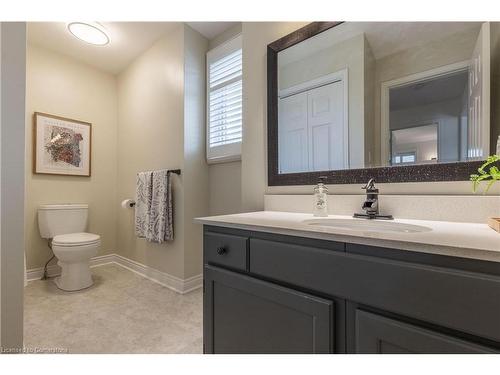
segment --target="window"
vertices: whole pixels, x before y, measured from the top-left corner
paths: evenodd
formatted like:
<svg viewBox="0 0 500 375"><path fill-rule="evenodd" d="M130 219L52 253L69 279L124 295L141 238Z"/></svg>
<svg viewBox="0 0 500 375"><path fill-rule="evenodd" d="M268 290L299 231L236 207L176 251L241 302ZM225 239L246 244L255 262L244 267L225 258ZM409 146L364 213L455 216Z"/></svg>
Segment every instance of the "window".
<svg viewBox="0 0 500 375"><path fill-rule="evenodd" d="M415 163L416 161L416 152L408 152L406 153L402 153L395 155L394 160L394 164L404 164Z"/></svg>
<svg viewBox="0 0 500 375"><path fill-rule="evenodd" d="M214 162L236 160L240 158L241 154L242 128L242 58L241 35L212 50L207 53L207 161Z"/></svg>

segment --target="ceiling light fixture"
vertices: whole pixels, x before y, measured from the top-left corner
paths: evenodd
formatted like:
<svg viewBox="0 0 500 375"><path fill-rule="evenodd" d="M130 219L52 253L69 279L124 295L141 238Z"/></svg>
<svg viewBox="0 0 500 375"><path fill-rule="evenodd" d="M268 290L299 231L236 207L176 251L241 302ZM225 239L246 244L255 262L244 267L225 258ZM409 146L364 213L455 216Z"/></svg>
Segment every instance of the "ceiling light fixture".
<svg viewBox="0 0 500 375"><path fill-rule="evenodd" d="M93 24L81 22L72 22L67 25L68 31L74 36L78 39L90 44L102 46L107 44L111 41L108 36L105 32L103 27L97 23Z"/></svg>

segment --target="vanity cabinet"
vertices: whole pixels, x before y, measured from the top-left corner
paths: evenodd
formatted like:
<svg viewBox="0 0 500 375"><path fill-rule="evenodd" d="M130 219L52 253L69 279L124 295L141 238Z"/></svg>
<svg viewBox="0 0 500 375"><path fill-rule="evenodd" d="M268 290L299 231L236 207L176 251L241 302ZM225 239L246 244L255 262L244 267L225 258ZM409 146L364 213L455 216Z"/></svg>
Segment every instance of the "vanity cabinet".
<svg viewBox="0 0 500 375"><path fill-rule="evenodd" d="M500 268L498 263L315 239L220 227L206 225L204 229L204 353L483 353L500 352Z"/></svg>

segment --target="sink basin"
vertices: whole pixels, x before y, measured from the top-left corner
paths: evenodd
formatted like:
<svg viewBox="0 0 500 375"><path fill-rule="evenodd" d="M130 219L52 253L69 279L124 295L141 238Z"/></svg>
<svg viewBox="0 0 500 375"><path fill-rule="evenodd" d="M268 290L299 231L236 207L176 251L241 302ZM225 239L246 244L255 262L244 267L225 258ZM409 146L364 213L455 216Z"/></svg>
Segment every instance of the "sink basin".
<svg viewBox="0 0 500 375"><path fill-rule="evenodd" d="M359 219L343 219L325 218L323 219L312 219L303 221L303 223L310 225L359 231L403 233L417 233L430 231L433 229L423 226L401 223L390 221Z"/></svg>

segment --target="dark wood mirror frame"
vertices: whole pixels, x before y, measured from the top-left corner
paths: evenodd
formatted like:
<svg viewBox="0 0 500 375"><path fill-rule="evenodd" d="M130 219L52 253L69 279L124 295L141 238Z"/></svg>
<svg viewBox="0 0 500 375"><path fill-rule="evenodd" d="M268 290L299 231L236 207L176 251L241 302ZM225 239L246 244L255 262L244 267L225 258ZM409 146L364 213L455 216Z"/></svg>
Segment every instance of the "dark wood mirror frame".
<svg viewBox="0 0 500 375"><path fill-rule="evenodd" d="M351 184L366 183L371 177L381 183L414 182L467 181L471 173L475 173L483 161L460 162L426 165L398 166L343 170L279 174L278 169L278 105L277 101L278 91L278 74L277 69L278 53L283 50L344 22L313 22L273 42L267 46L267 107L268 157L268 186L297 185L311 185L316 183L319 176L327 176L327 184Z"/></svg>

